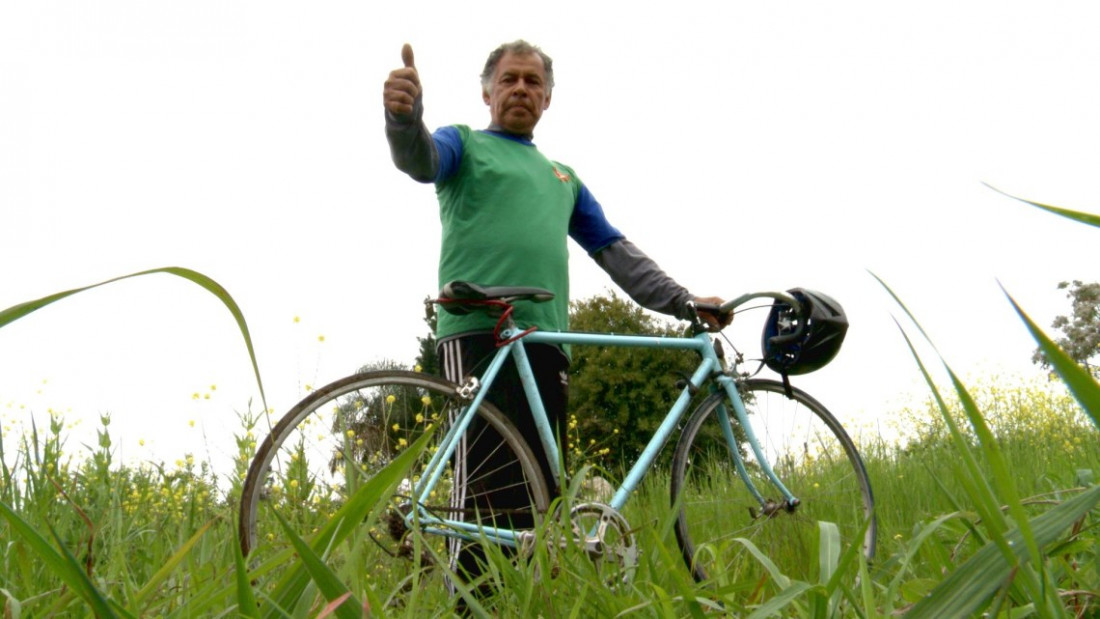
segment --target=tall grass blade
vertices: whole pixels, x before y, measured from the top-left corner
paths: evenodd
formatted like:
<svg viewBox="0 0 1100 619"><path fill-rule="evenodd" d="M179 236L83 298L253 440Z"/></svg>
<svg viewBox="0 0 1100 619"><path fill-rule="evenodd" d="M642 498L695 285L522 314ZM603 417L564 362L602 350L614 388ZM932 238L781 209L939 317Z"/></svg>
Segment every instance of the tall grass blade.
<svg viewBox="0 0 1100 619"><path fill-rule="evenodd" d="M266 399L252 342L243 313L225 288L209 277L201 273L183 267L164 267L134 273L109 279L95 284L56 293L34 300L15 305L0 311L0 328L55 302L81 292L97 288L112 283L141 276L159 273L163 273L177 276L201 286L220 300L232 314L244 339L254 372L262 400L266 409Z"/></svg>
<svg viewBox="0 0 1100 619"><path fill-rule="evenodd" d="M890 608L880 610L876 604L875 593L875 588L872 582L867 559L862 552L857 555L858 561L858 571L860 600L862 604L864 615L867 619L877 619L878 617L890 614ZM891 597L887 600L891 601L895 598Z"/></svg>
<svg viewBox="0 0 1100 619"><path fill-rule="evenodd" d="M928 524L921 527L918 533L908 544L906 552L900 561L898 569L888 585L886 598L892 600L897 599L897 594L903 583L903 579L909 574L910 566L921 548L944 524L953 519L964 517L959 511L940 516Z"/></svg>
<svg viewBox="0 0 1100 619"><path fill-rule="evenodd" d="M0 588L0 592L4 597L7 600L3 606L3 609L7 618L14 619L21 619L22 613L22 606L19 600L14 597L7 589Z"/></svg>
<svg viewBox="0 0 1100 619"><path fill-rule="evenodd" d="M858 541L863 539L871 520L866 519L861 528L844 549L843 542L839 536L839 530L834 523L819 523L819 525L828 524L831 530L828 536L836 538L831 543L836 545L838 551L843 547L843 553L834 561L828 580L822 577L818 580L823 584L827 595L831 596L840 586L844 575L849 573L849 569L860 557L864 557L862 544ZM822 536L826 534L823 529Z"/></svg>
<svg viewBox="0 0 1100 619"><path fill-rule="evenodd" d="M1000 190L987 183L982 183L991 189L1005 196L1025 203L1038 208L1079 222L1098 227L1100 227L1100 215L1090 214L1044 204L1017 197Z"/></svg>
<svg viewBox="0 0 1100 619"><path fill-rule="evenodd" d="M335 614L344 619L357 619L357 609L363 606L350 593L346 586L342 583L333 571L326 566L323 560L293 529L276 510L274 513L284 533L294 547L305 568L329 603L341 602L334 610ZM350 600L351 604L346 603Z"/></svg>
<svg viewBox="0 0 1100 619"><path fill-rule="evenodd" d="M1002 452L972 397L954 372L948 368L949 375L965 411L981 443L983 453L991 466L994 484L1007 507L1012 519L1017 525L1030 554L1032 565L1041 565L1041 557L1038 546L1030 529L1030 525L1015 485L1015 475L1009 469ZM1032 594L1039 594L1037 586ZM1024 576L1029 576L1025 570Z"/></svg>
<svg viewBox="0 0 1100 619"><path fill-rule="evenodd" d="M983 453L992 467L993 481L1021 532L1021 540L1028 549L1032 564L1017 565L1016 577L1033 600L1048 602L1048 607L1038 606L1040 616L1047 616L1047 611L1056 606L1052 588L1039 582L1049 579L1044 575L1036 575L1034 567L1042 568L1041 556L1016 490L1014 478L994 437L972 398L955 372L951 369L914 316L896 294L878 277L872 274L895 300L932 347L946 370L969 422L980 442ZM899 324L899 328L937 402L958 451L970 475L962 480L982 517L982 521L993 542L1001 551L1007 561L1017 562L1016 554L1003 536L1010 525L1000 509L1001 502L981 473L975 458L954 422L947 406L909 338Z"/></svg>
<svg viewBox="0 0 1100 619"><path fill-rule="evenodd" d="M819 582L823 584L831 580L837 569L842 547L838 527L832 522L818 522L819 534L819 550L818 554L819 564Z"/></svg>
<svg viewBox="0 0 1100 619"><path fill-rule="evenodd" d="M983 521L986 525L992 535L996 539L1000 538L1000 533L1007 529L1007 524L999 508L1000 504L985 479L978 465L975 457L952 416L947 405L924 363L920 358L911 340L899 324L898 326L915 360L924 379L936 401L956 449L962 460L967 475L962 479Z"/></svg>
<svg viewBox="0 0 1100 619"><path fill-rule="evenodd" d="M1013 307L1023 321L1038 344L1043 354L1063 379L1069 389L1096 426L1100 430L1100 384L1084 369L1071 358L1038 327L1007 292L1005 293Z"/></svg>
<svg viewBox="0 0 1100 619"><path fill-rule="evenodd" d="M1010 576L1014 567L994 544L987 544L936 586L930 594L915 605L906 616L912 619L973 616L976 611L989 600ZM1100 503L1100 485L1092 487L1035 518L1030 523L1038 544L1042 547L1050 545L1065 531ZM1013 529L1005 535L1018 561L1025 558L1025 550L1020 529Z"/></svg>
<svg viewBox="0 0 1100 619"><path fill-rule="evenodd" d="M140 608L152 594L158 591L163 583L179 565L197 543L213 525L212 521L202 526L184 545L179 548L134 596L134 604Z"/></svg>
<svg viewBox="0 0 1100 619"><path fill-rule="evenodd" d="M784 589L790 586L791 581L789 577L781 572L773 560L764 553L749 539L740 537L733 540L736 543L741 543L765 569L779 588Z"/></svg>
<svg viewBox="0 0 1100 619"><path fill-rule="evenodd" d="M340 609L345 607L344 605L347 600L353 596L348 592L334 600L327 605L325 607L320 614L318 614L317 619L324 619L336 612Z"/></svg>
<svg viewBox="0 0 1100 619"><path fill-rule="evenodd" d="M311 546L315 553L322 552L331 545L339 544L369 517L373 520L385 506L387 498L405 476L421 451L425 449L435 430L428 430L408 448L373 477L365 481L349 499L321 528L312 541ZM278 608L293 608L310 582L310 575L305 566L300 562L277 585L271 596L274 608L270 608L266 616L278 616Z"/></svg>
<svg viewBox="0 0 1100 619"><path fill-rule="evenodd" d="M786 616L781 611L793 602L801 597L816 586L800 581L793 581L776 595L771 598L765 603L748 615L748 619L762 619L780 616ZM792 614L792 616L798 616L798 614Z"/></svg>
<svg viewBox="0 0 1100 619"><path fill-rule="evenodd" d="M702 606L709 606L713 612L715 603L693 589L694 582L686 571L680 572L678 571L671 575L672 586L679 590L682 597L687 605L690 615L701 619L706 615ZM660 558L662 565L676 565L682 563L682 558L671 553L668 544L664 543L659 539L651 546L653 550ZM674 515L675 511L669 512L669 516ZM669 517L670 521L674 523L674 518Z"/></svg>
<svg viewBox="0 0 1100 619"><path fill-rule="evenodd" d="M16 514L6 503L0 502L0 514L8 521L12 528L28 545L33 552L49 567L49 571L59 578L88 604L98 617L117 617L118 615L85 573L80 565L69 553L55 549L49 542Z"/></svg>
<svg viewBox="0 0 1100 619"><path fill-rule="evenodd" d="M247 617L253 619L258 619L260 615L242 552L239 537L239 532L237 532L234 548L235 573L237 598L237 617Z"/></svg>

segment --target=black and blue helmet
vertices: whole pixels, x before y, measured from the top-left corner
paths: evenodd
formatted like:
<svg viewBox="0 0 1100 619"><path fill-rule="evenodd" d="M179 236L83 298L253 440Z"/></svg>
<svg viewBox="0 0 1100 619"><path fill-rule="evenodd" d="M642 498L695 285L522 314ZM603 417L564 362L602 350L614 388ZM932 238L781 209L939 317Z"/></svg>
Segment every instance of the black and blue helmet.
<svg viewBox="0 0 1100 619"><path fill-rule="evenodd" d="M804 374L815 371L829 363L839 352L848 327L848 321L840 304L830 297L818 292L800 288L788 290L801 307L801 312L797 314L789 303L777 301L772 306L763 331L762 344L765 365L784 376Z"/></svg>

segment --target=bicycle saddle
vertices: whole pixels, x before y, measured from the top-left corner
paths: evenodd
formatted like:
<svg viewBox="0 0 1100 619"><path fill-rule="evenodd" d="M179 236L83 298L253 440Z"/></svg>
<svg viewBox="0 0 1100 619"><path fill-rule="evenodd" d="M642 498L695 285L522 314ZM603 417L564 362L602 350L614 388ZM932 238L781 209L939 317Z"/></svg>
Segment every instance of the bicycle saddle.
<svg viewBox="0 0 1100 619"><path fill-rule="evenodd" d="M444 308L453 313L466 313L473 311L474 307L464 306L465 302L498 301L509 303L516 301L546 302L554 298L554 293L548 290L534 287L510 286L486 286L458 280L446 283L440 292L438 302L442 304Z"/></svg>

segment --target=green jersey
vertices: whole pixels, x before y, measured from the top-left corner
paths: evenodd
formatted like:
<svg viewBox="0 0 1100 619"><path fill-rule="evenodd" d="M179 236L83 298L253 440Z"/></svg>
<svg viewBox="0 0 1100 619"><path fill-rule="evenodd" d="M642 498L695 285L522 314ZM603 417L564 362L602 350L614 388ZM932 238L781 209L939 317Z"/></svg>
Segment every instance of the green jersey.
<svg viewBox="0 0 1100 619"><path fill-rule="evenodd" d="M466 126L453 126L460 141L458 155L449 172L436 182L442 228L442 242L438 275L440 286L455 279L490 286L528 286L544 288L554 292L556 298L546 303L518 303L514 315L520 328L536 326L543 330L565 330L568 325L569 282L567 241L571 218L582 186L572 169L544 157L531 142L489 132L475 131ZM439 313L436 336L441 339L472 332L492 330L497 319L480 312L454 316L444 311Z"/></svg>

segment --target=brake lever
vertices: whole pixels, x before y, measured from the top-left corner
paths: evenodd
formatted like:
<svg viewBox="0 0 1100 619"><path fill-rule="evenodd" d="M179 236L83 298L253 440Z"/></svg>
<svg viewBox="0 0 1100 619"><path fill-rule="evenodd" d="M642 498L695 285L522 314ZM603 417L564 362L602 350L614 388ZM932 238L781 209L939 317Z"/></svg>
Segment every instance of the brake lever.
<svg viewBox="0 0 1100 619"><path fill-rule="evenodd" d="M719 326L717 329L709 329L710 325L702 325L708 327L708 331L716 332L729 325L732 321L733 311L722 312L722 306L718 304L697 302L693 302L692 304L696 312L706 313L715 318Z"/></svg>

